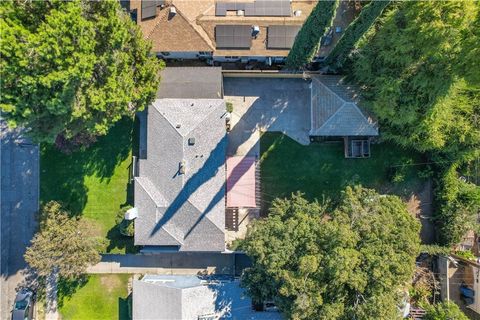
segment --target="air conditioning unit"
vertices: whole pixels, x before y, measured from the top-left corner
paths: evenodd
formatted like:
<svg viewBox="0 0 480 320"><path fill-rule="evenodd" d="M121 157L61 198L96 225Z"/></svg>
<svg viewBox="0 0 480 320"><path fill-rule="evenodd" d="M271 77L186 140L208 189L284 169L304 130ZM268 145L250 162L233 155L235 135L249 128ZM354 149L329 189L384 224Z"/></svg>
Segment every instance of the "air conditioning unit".
<svg viewBox="0 0 480 320"><path fill-rule="evenodd" d="M243 10L237 10L237 16L244 16L245 15L245 11Z"/></svg>
<svg viewBox="0 0 480 320"><path fill-rule="evenodd" d="M300 17L302 15L302 11L300 10L295 10L294 13L295 18L296 17Z"/></svg>
<svg viewBox="0 0 480 320"><path fill-rule="evenodd" d="M176 15L177 11L176 13L176 8L172 6L173 7L170 7L169 15L172 16Z"/></svg>

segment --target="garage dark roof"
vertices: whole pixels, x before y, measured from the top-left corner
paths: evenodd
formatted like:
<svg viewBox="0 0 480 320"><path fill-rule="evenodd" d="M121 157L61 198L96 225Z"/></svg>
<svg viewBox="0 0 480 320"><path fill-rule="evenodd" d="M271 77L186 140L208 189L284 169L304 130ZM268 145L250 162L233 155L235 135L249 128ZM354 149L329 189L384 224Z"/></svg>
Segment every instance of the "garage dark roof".
<svg viewBox="0 0 480 320"><path fill-rule="evenodd" d="M180 99L217 99L223 97L222 80L221 67L172 67L164 69L161 73L161 80L157 94L157 98L161 99L165 98Z"/></svg>
<svg viewBox="0 0 480 320"><path fill-rule="evenodd" d="M288 49L292 48L295 38L297 34L301 27L302 26L295 26L279 25L277 26L269 26L268 29L267 43L267 47L273 49Z"/></svg>
<svg viewBox="0 0 480 320"><path fill-rule="evenodd" d="M248 49L251 47L252 39L252 33L251 26L245 25L217 25L215 28L215 32L216 48L229 48Z"/></svg>

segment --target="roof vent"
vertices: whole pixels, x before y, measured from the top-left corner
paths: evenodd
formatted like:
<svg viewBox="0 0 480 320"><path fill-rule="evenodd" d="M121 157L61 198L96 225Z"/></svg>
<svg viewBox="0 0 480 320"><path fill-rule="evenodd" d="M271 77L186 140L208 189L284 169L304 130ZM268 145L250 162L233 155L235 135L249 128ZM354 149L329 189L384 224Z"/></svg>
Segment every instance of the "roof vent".
<svg viewBox="0 0 480 320"><path fill-rule="evenodd" d="M176 126L174 126L178 129L181 128L181 124L176 124Z"/></svg>
<svg viewBox="0 0 480 320"><path fill-rule="evenodd" d="M181 174L185 174L186 170L186 165L184 160L182 160L179 164L179 173Z"/></svg>
<svg viewBox="0 0 480 320"><path fill-rule="evenodd" d="M190 146L195 145L195 139L196 138L192 137L188 139L188 143Z"/></svg>

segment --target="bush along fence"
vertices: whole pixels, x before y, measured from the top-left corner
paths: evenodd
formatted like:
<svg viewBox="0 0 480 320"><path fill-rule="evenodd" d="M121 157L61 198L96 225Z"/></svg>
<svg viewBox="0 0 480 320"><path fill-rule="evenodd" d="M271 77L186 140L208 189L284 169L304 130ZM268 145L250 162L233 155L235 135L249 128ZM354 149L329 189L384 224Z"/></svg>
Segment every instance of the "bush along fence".
<svg viewBox="0 0 480 320"><path fill-rule="evenodd" d="M332 24L338 4L338 0L333 1L320 1L313 10L301 28L296 37L294 44L287 57L286 66L287 69L297 69L301 68L311 61L319 47L321 37L325 34L327 30Z"/></svg>
<svg viewBox="0 0 480 320"><path fill-rule="evenodd" d="M324 62L324 65L329 66L330 69L335 70L341 69L348 56L362 36L366 33L389 4L390 0L386 1L372 1L362 9L361 13L346 29L344 33L334 48L330 53Z"/></svg>

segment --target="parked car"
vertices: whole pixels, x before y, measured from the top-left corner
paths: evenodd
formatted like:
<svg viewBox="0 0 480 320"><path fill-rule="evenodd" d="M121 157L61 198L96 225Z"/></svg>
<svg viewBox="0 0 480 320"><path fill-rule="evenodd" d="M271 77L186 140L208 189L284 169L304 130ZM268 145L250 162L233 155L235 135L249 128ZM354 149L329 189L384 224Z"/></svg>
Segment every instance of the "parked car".
<svg viewBox="0 0 480 320"><path fill-rule="evenodd" d="M26 288L22 288L17 294L15 299L14 304L12 315L12 320L33 320L33 314L34 294L32 290Z"/></svg>

